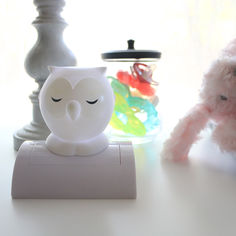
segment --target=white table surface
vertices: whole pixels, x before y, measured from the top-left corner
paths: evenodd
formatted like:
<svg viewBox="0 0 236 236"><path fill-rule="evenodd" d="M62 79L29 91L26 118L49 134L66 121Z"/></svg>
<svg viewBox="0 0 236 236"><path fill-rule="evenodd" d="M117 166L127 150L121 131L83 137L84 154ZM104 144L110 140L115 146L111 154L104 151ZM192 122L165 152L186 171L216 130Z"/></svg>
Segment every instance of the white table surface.
<svg viewBox="0 0 236 236"><path fill-rule="evenodd" d="M181 163L161 162L159 156L162 141L158 139L152 143L135 146L136 169L137 175L137 200L12 200L10 195L12 171L15 159L15 154L13 150L12 135L16 127L5 124L1 126L0 145L0 223L0 236L6 236L34 236L85 235L108 236L113 235L118 236L171 235L176 236L180 235L199 236L236 235L236 161L233 154L221 154L207 135L192 149L189 162Z"/></svg>

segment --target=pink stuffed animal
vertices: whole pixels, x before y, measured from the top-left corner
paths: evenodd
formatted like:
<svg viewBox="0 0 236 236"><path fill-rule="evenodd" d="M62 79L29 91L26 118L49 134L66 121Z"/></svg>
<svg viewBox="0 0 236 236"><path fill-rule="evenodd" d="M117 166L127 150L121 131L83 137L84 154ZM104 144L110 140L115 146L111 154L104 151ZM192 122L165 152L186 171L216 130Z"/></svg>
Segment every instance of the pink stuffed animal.
<svg viewBox="0 0 236 236"><path fill-rule="evenodd" d="M209 121L213 120L216 124L212 135L213 141L217 143L222 151L236 151L236 38L223 50L219 58L213 62L209 70L204 77L200 94L200 103L195 106L183 119L181 119L171 134L170 138L165 142L161 156L166 159L170 159L176 161L186 160L192 144L198 140L200 131L204 129Z"/></svg>

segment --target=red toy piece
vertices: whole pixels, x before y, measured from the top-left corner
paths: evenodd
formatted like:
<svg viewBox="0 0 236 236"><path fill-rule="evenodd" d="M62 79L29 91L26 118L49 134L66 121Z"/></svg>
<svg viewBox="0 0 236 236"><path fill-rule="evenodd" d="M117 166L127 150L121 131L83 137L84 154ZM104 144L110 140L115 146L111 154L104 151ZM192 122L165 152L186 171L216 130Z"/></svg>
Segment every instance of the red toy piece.
<svg viewBox="0 0 236 236"><path fill-rule="evenodd" d="M124 84L129 85L130 83L131 77L130 79L131 75L127 72L120 71L117 73L117 77L120 82Z"/></svg>
<svg viewBox="0 0 236 236"><path fill-rule="evenodd" d="M140 78L136 78L132 75L127 72L120 71L117 73L117 77L120 82L127 85L133 87L131 88L136 88L138 91L144 95L149 96L153 96L155 94L155 90L147 81L143 82L138 79Z"/></svg>
<svg viewBox="0 0 236 236"><path fill-rule="evenodd" d="M153 96L155 93L155 89L153 87L152 88L150 84L145 82L146 83L140 83L138 87L137 88L141 94L142 93L144 95L149 96Z"/></svg>

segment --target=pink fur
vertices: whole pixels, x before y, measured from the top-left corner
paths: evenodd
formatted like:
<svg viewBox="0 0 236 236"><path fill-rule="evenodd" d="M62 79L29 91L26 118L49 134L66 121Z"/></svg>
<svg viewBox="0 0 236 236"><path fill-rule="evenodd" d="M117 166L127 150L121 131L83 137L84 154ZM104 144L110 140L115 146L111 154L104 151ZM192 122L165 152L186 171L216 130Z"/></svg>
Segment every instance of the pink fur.
<svg viewBox="0 0 236 236"><path fill-rule="evenodd" d="M196 105L191 111L188 115L179 121L179 122L171 134L171 138L165 142L164 147L162 154L162 156L166 158L166 159L177 160L175 161L182 160L186 160L191 147L193 143L197 140L198 140L198 134L205 126L207 121L208 121L210 113L208 109L203 105Z"/></svg>
<svg viewBox="0 0 236 236"><path fill-rule="evenodd" d="M229 151L236 150L236 119L234 118L229 117L224 119L216 126L216 127L212 135L213 140L217 143L218 143L221 150L224 151Z"/></svg>
<svg viewBox="0 0 236 236"><path fill-rule="evenodd" d="M223 56L227 56L232 57L236 55L236 39L234 39L222 50L221 55Z"/></svg>
<svg viewBox="0 0 236 236"><path fill-rule="evenodd" d="M172 132L170 137L164 144L163 149L161 154L163 158L178 161L187 159L192 145L194 143L198 140L198 135L205 127L209 120L214 120L216 123L216 127L213 133L213 139L219 146L222 151L236 151L236 38L223 50L219 58L213 62L208 71L204 77L200 94L201 103L197 105L182 119L179 122Z"/></svg>

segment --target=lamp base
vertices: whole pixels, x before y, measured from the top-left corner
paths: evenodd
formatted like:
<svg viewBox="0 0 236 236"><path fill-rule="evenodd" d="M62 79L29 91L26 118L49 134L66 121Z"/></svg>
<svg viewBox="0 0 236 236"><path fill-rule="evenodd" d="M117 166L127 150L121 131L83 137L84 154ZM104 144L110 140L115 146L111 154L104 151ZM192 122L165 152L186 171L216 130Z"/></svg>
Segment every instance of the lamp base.
<svg viewBox="0 0 236 236"><path fill-rule="evenodd" d="M131 143L115 143L109 144L108 148L102 152L95 155L87 156L60 156L52 153L47 149L44 141L36 142L29 141L23 143L18 152L13 173L12 186L12 198L42 199L132 199L136 198L136 182L135 165L133 149Z"/></svg>
<svg viewBox="0 0 236 236"><path fill-rule="evenodd" d="M50 133L50 132L46 125L36 123L32 122L30 124L25 126L21 129L14 133L13 137L14 147L14 148L17 152L24 141L35 140L45 140L48 136Z"/></svg>

